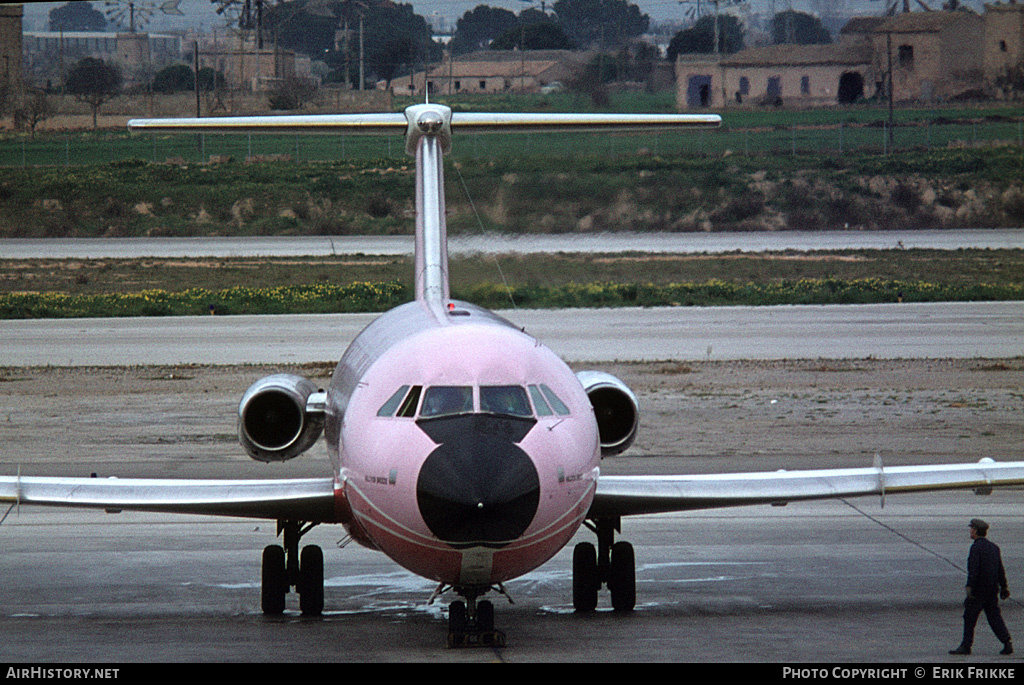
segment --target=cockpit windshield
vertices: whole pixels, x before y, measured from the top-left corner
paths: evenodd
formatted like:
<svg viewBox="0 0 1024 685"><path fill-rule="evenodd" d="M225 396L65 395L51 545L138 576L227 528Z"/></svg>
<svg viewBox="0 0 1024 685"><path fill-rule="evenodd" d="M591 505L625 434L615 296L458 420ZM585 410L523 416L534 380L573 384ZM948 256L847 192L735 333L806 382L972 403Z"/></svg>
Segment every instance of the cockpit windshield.
<svg viewBox="0 0 1024 685"><path fill-rule="evenodd" d="M471 386L431 386L425 392L423 403L420 413L421 417L430 417L473 412L473 394Z"/></svg>
<svg viewBox="0 0 1024 685"><path fill-rule="evenodd" d="M509 385L505 386L480 386L480 408L481 412L524 417L528 417L533 415L525 389L520 386Z"/></svg>
<svg viewBox="0 0 1024 685"><path fill-rule="evenodd" d="M429 386L424 391L423 386L401 385L377 411L377 416L414 418L417 414L421 417L434 417L470 413L474 412L474 386ZM479 387L479 412L516 417L549 417L553 415L566 416L571 412L546 384L524 386L513 385L487 385Z"/></svg>

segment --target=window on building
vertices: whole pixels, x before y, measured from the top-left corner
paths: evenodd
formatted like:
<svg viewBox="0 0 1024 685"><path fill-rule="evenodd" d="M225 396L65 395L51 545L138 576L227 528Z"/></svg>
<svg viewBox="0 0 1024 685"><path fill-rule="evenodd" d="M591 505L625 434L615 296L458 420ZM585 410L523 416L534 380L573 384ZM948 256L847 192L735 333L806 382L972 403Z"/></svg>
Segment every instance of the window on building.
<svg viewBox="0 0 1024 685"><path fill-rule="evenodd" d="M1005 40L1000 40L999 43L1000 51L1003 52L1007 52L1008 49L1007 44Z"/></svg>
<svg viewBox="0 0 1024 685"><path fill-rule="evenodd" d="M900 45L898 49L898 63L900 67L907 68L912 68L914 64L914 48L910 45Z"/></svg>
<svg viewBox="0 0 1024 685"><path fill-rule="evenodd" d="M482 90L486 90L486 80L480 80L479 83L479 88Z"/></svg>
<svg viewBox="0 0 1024 685"><path fill-rule="evenodd" d="M810 89L809 76L801 76L800 88L801 90L801 94L806 95L810 94Z"/></svg>
<svg viewBox="0 0 1024 685"><path fill-rule="evenodd" d="M739 93L742 95L749 95L750 87L749 78L745 76L741 76L739 80Z"/></svg>

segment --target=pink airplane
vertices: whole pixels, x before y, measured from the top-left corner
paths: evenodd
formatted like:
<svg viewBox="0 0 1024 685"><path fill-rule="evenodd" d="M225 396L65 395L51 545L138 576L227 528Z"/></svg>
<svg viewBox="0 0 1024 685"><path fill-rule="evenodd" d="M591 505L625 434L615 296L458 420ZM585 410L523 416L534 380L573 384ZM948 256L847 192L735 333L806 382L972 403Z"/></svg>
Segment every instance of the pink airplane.
<svg viewBox="0 0 1024 685"><path fill-rule="evenodd" d="M1024 483L1024 462L881 467L786 472L663 476L600 476L601 456L621 453L632 444L638 425L637 397L618 379L603 372L574 372L550 349L512 323L478 306L449 299L442 156L449 151L453 132L714 128L721 120L711 115L535 114L458 114L439 104L410 106L403 114L206 118L131 121L131 130L405 133L407 151L416 158L415 300L383 314L356 337L339 362L326 392L306 378L281 373L258 380L244 393L239 406L239 440L250 457L267 463L293 459L324 435L334 473L319 479L253 480L197 480L0 477L0 502L250 517L276 520L284 544L265 547L262 564L262 610L270 615L285 612L288 591L296 589L302 614L319 615L324 607L323 553L315 544L299 548L300 538L316 524L341 523L360 544L382 551L402 567L438 583L434 596L450 590L460 597L449 605L449 645L504 644L504 635L494 627L494 605L481 597L548 561L585 525L596 533L597 545L585 542L574 547L572 593L576 611L594 611L602 584L609 589L614 610L631 611L636 599L633 547L614 537L626 515L938 489L977 488Z"/></svg>

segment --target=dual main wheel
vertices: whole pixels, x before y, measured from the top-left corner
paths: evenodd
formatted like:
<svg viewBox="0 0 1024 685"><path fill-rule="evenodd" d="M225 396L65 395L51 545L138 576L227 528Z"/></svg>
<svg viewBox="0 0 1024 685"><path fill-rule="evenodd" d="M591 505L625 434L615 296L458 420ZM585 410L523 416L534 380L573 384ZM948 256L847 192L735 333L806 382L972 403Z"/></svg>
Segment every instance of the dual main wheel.
<svg viewBox="0 0 1024 685"><path fill-rule="evenodd" d="M280 615L285 611L286 597L293 584L299 594L300 609L303 615L316 616L322 613L324 601L323 562L323 554L320 546L310 545L303 548L300 556L297 576L294 580L290 577L284 548L278 545L270 545L263 550L262 566L261 603L263 613L270 615Z"/></svg>
<svg viewBox="0 0 1024 685"><path fill-rule="evenodd" d="M635 555L632 547L628 542L620 541L611 546L608 560L604 566L604 574L594 545L590 543L580 543L575 546L573 554L573 606L577 612L590 612L596 609L598 602L598 595L602 582L606 584L611 594L613 608L617 611L631 611L635 606L636 595L635 582Z"/></svg>

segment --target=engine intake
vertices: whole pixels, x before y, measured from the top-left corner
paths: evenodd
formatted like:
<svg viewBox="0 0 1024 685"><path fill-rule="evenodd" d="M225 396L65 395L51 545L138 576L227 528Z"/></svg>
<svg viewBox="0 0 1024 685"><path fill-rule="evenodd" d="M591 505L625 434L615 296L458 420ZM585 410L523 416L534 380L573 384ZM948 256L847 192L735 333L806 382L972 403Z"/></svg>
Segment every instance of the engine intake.
<svg viewBox="0 0 1024 685"><path fill-rule="evenodd" d="M261 379L252 384L243 395L238 410L240 443L250 457L262 462L277 462L292 459L310 448L320 436L323 428L324 395L311 380L291 374L275 374Z"/></svg>
<svg viewBox="0 0 1024 685"><path fill-rule="evenodd" d="M638 402L634 393L619 379L608 373L596 371L582 371L576 374L584 388L594 410L598 426L602 456L609 456L622 453L633 443L638 427Z"/></svg>

